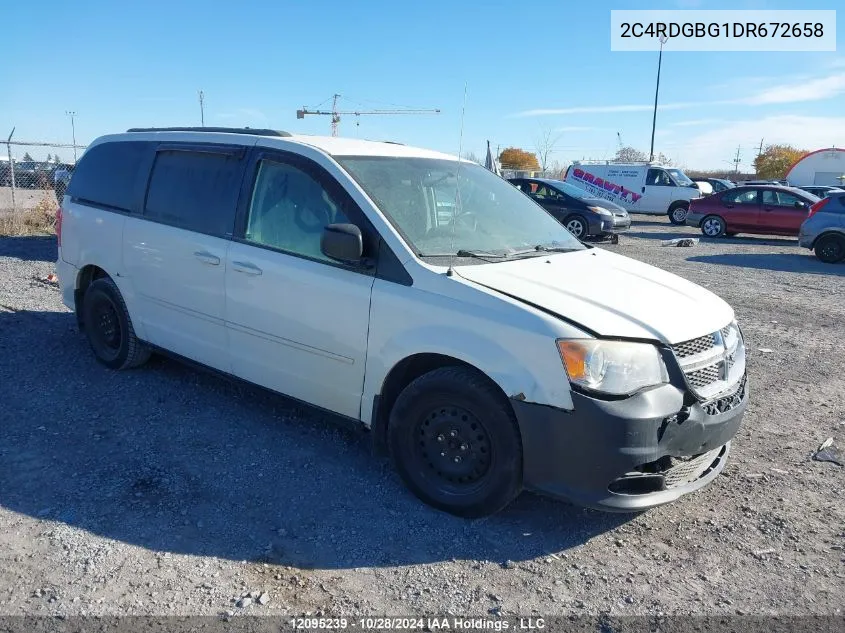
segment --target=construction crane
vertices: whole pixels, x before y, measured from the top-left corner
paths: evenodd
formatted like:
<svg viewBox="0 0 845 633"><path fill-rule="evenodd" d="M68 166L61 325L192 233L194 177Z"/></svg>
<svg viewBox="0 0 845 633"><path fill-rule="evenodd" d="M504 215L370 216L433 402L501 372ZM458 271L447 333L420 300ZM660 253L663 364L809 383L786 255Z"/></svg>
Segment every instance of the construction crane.
<svg viewBox="0 0 845 633"><path fill-rule="evenodd" d="M440 114L440 109L412 109L378 110L341 111L337 109L337 102L340 97L340 94L333 94L332 108L330 111L322 110L311 110L304 107L296 112L297 119L302 119L307 115L322 115L331 116L331 128L333 137L338 136L338 126L340 121L341 115L383 115L406 114Z"/></svg>

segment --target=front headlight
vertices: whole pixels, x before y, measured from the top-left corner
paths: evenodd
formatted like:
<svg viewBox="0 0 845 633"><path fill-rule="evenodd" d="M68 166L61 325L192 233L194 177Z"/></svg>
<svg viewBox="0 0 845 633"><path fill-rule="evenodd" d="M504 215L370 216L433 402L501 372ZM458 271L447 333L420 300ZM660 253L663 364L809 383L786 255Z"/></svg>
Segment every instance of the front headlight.
<svg viewBox="0 0 845 633"><path fill-rule="evenodd" d="M559 339L557 343L563 363L570 381L583 388L612 395L626 395L643 388L668 383L667 370L656 347L650 344L619 341L607 341L592 339Z"/></svg>
<svg viewBox="0 0 845 633"><path fill-rule="evenodd" d="M600 215L612 216L612 213L607 209L603 207L597 206L587 206L588 210Z"/></svg>

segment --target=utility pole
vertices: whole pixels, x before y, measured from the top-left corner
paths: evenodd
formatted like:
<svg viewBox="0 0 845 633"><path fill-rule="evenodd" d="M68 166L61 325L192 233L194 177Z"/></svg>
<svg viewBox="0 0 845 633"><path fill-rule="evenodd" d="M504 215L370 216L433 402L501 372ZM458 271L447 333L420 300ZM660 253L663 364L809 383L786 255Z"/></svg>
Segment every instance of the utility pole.
<svg viewBox="0 0 845 633"><path fill-rule="evenodd" d="M763 148L764 139L761 139L759 148L758 150L757 159L759 159L762 154ZM759 175L758 174L757 164L758 162L759 161L755 160L755 176Z"/></svg>
<svg viewBox="0 0 845 633"><path fill-rule="evenodd" d="M72 127L73 150L74 152L74 165L77 161L77 152L75 136L75 116L78 114L74 111L66 111L66 115L70 116Z"/></svg>
<svg viewBox="0 0 845 633"><path fill-rule="evenodd" d="M13 211L16 211L15 193L16 185L13 159L11 151L11 140L15 130L14 126L11 132L7 139L7 153L9 162L11 193L11 206Z"/></svg>
<svg viewBox="0 0 845 633"><path fill-rule="evenodd" d="M201 127L204 127L204 92L201 90L198 91L198 96L201 114Z"/></svg>
<svg viewBox="0 0 845 633"><path fill-rule="evenodd" d="M662 53L663 47L668 38L665 36L659 36L660 45L658 63L656 86L654 102L653 121L649 162L653 161L654 157L654 142L656 126L656 120L658 100L660 76L662 60Z"/></svg>
<svg viewBox="0 0 845 633"><path fill-rule="evenodd" d="M738 167L741 161L740 154L740 152L741 146L738 146L735 158L733 159L734 169L735 176L738 176L739 170L738 172Z"/></svg>

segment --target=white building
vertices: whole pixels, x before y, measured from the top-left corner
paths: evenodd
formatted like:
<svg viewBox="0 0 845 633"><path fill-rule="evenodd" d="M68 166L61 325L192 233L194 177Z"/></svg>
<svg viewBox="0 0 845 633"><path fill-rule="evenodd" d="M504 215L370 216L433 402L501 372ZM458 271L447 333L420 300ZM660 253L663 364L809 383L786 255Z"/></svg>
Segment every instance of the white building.
<svg viewBox="0 0 845 633"><path fill-rule="evenodd" d="M821 185L845 187L845 149L832 147L811 152L802 158L793 165L785 176L791 185L798 186Z"/></svg>

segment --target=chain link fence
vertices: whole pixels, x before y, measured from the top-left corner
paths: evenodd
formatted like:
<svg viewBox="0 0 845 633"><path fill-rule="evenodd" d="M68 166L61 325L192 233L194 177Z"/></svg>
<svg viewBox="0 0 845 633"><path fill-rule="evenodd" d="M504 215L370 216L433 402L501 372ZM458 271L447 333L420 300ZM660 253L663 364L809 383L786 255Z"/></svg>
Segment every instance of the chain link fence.
<svg viewBox="0 0 845 633"><path fill-rule="evenodd" d="M85 146L61 143L14 141L10 139L0 144L6 145L6 156L0 156L0 234L17 234L54 230L56 212L75 166L75 157L81 154Z"/></svg>

